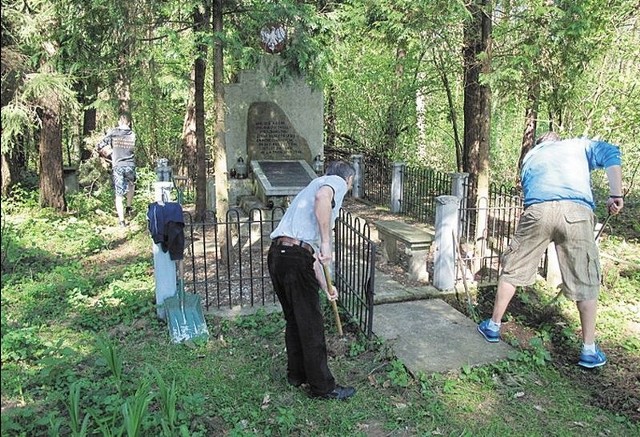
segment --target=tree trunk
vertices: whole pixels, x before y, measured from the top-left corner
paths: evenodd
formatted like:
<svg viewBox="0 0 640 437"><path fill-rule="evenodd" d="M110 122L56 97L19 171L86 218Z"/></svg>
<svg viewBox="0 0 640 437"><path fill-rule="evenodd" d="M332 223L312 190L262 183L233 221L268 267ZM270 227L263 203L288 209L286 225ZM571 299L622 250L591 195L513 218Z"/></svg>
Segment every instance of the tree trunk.
<svg viewBox="0 0 640 437"><path fill-rule="evenodd" d="M43 108L41 112L41 117L42 125L39 146L40 170L40 205L43 207L50 207L62 211L66 210L66 203L64 195L63 163L62 146L62 130L59 112L59 104L56 102L48 102Z"/></svg>
<svg viewBox="0 0 640 437"><path fill-rule="evenodd" d="M225 118L223 76L224 63L223 58L223 44L219 35L223 35L223 0L215 0L213 11L213 25L215 37L214 50L214 64L213 79L215 110L214 144L213 153L215 180L216 202L216 214L218 222L226 222L226 214L229 208L228 191L228 176L225 131ZM227 231L221 227L218 241L222 262L229 262L230 252L228 245Z"/></svg>
<svg viewBox="0 0 640 437"><path fill-rule="evenodd" d="M181 174L193 183L195 187L197 184L197 160L196 156L197 144L196 131L195 108L194 102L195 86L191 86L190 95L191 96L187 105L183 126L182 139L182 159L179 166ZM195 78L195 67L192 75Z"/></svg>
<svg viewBox="0 0 640 437"><path fill-rule="evenodd" d="M96 128L97 112L95 108L89 108L84 110L83 115L82 138L86 138L90 136ZM83 147L81 151L81 161L87 161L91 156L91 152L87 147Z"/></svg>
<svg viewBox="0 0 640 437"><path fill-rule="evenodd" d="M464 170L469 173L474 188L469 190L468 205L475 205L479 213L474 217L468 217L470 222L475 224L476 248L481 247L480 240L484 238L484 231L486 224L485 210L477 208L479 199L488 198L489 174L490 120L491 122L490 89L488 85L481 84L480 79L481 73L489 73L491 54L491 13L489 0L474 0L466 6L472 18L464 25L464 45L463 49L464 69L464 151L463 156ZM479 56L484 53L484 57Z"/></svg>
<svg viewBox="0 0 640 437"><path fill-rule="evenodd" d="M196 49L197 56L195 60L194 69L194 103L195 109L196 163L196 190L195 215L196 221L200 221L204 220L206 212L206 174L207 170L206 161L205 126L205 110L204 103L207 45L204 43L199 43ZM205 32L209 19L209 13L203 13L196 5L194 12L194 26L198 32ZM208 11L207 7L204 11Z"/></svg>
<svg viewBox="0 0 640 437"><path fill-rule="evenodd" d="M518 163L516 179L516 185L520 186L520 174L524 157L533 147L535 144L535 138L537 125L539 92L540 90L539 82L537 82L530 84L527 98L528 104L525 113L525 127L521 147L521 151Z"/></svg>
<svg viewBox="0 0 640 437"><path fill-rule="evenodd" d="M463 158L463 145L460 139L458 124L458 116L456 110L450 83L441 53L434 50L434 56L435 64L447 95L447 99L449 111L449 117L451 121L453 132L454 145L456 154L456 168L458 172L464 171Z"/></svg>
<svg viewBox="0 0 640 437"><path fill-rule="evenodd" d="M331 85L328 90L325 122L326 140L326 146L328 150L335 150L336 144L337 131L336 124L336 107L334 87L335 86Z"/></svg>
<svg viewBox="0 0 640 437"><path fill-rule="evenodd" d="M402 107L402 102L398 100L392 102L387 109L384 131L383 132L383 142L379 146L378 154L386 156L396 151L398 139L401 129L400 123L401 117L398 112L398 107ZM404 63L407 53L405 47L398 47L396 50L396 64L395 73L396 81L394 85L396 97L401 95L400 89L404 75Z"/></svg>

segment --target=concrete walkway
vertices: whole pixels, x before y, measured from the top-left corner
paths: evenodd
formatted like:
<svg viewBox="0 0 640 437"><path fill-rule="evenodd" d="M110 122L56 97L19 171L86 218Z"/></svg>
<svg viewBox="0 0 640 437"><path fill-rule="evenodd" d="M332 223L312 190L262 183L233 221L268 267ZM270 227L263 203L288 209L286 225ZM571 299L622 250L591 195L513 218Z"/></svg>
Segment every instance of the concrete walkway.
<svg viewBox="0 0 640 437"><path fill-rule="evenodd" d="M443 293L430 286L409 288L400 284L381 272L377 270L374 303L373 332L391 346L398 359L402 361L412 374L440 372L458 371L464 366L475 366L499 361L507 358L513 348L505 343L490 344L478 333L474 322L438 297Z"/></svg>
<svg viewBox="0 0 640 437"><path fill-rule="evenodd" d="M441 299L444 293L429 285L417 287L407 287L394 280L389 276L378 270L375 279L373 330L375 335L384 340L412 374L442 372L457 372L464 366L473 366L491 363L506 359L513 348L505 343L490 344L478 333L474 322ZM216 309L211 309L206 313L228 318L255 313L257 306ZM278 302L258 307L269 313L282 311Z"/></svg>

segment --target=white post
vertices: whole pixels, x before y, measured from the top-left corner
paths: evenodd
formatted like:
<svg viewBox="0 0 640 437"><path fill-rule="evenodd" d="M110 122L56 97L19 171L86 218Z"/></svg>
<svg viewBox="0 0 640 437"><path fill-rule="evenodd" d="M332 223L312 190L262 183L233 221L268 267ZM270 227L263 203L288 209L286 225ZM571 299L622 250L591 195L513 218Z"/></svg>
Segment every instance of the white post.
<svg viewBox="0 0 640 437"><path fill-rule="evenodd" d="M435 243L434 272L433 285L438 289L443 291L453 289L456 281L456 249L454 239L458 232L459 198L455 196L438 196L436 200L435 235Z"/></svg>
<svg viewBox="0 0 640 437"><path fill-rule="evenodd" d="M393 165L392 179L391 192L391 202L390 209L391 213L399 213L401 210L401 204L403 196L403 176L405 164L401 162L394 162Z"/></svg>
<svg viewBox="0 0 640 437"><path fill-rule="evenodd" d="M364 174L363 155L358 154L358 155L351 155L352 164L355 170L355 173L352 190L352 198L362 198L364 194L363 191Z"/></svg>
<svg viewBox="0 0 640 437"><path fill-rule="evenodd" d="M206 184L206 209L209 211L216 211L216 194L215 181L213 177L207 177Z"/></svg>
<svg viewBox="0 0 640 437"><path fill-rule="evenodd" d="M154 268L154 276L155 284L157 317L162 320L166 321L166 316L164 306L164 300L168 298L176 295L176 282L177 278L176 271L176 263L170 259L169 251L163 252L160 244L152 244Z"/></svg>
<svg viewBox="0 0 640 437"><path fill-rule="evenodd" d="M171 260L169 252L164 252L160 244L152 243L152 248L154 267L154 277L156 289L156 300L157 318L167 321L164 307L164 300L176 294L176 266L175 262ZM160 181L162 182L154 182L154 196L155 202L161 204L172 201L171 194L173 187L173 182Z"/></svg>
<svg viewBox="0 0 640 437"><path fill-rule="evenodd" d="M451 173L451 195L456 196L460 198L466 198L465 188L465 184L468 179L469 173Z"/></svg>

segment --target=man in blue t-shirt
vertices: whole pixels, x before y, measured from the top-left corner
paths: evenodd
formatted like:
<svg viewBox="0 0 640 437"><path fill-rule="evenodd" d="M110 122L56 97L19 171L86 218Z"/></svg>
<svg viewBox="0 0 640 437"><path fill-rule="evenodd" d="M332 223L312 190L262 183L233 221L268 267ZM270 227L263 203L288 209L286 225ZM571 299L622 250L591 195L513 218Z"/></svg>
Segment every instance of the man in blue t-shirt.
<svg viewBox="0 0 640 437"><path fill-rule="evenodd" d="M596 316L601 274L598 247L594 237L596 218L593 212L595 205L591 188L590 171L605 168L611 193L606 205L610 214L618 214L624 206L622 191L621 153L618 147L603 141L578 138L562 140L555 132L548 132L538 139L534 148L524 156L521 173L525 209L509 247L503 256L503 269L499 281L492 316L478 325L478 331L489 342L499 342L501 319L518 286L525 286L534 283L540 258L551 242L555 243L562 279L561 289L567 298L576 302L581 321L583 344L578 364L583 367L592 368L606 365L606 356L595 343Z"/></svg>
<svg viewBox="0 0 640 437"><path fill-rule="evenodd" d="M354 395L355 388L337 385L328 367L323 315L320 306L318 290L323 289L331 301L337 299L337 289L326 282L322 265L330 265L332 258L331 232L345 195L352 186L355 170L347 162L335 161L328 164L325 175L312 180L293 200L276 228L270 235L273 241L268 254L268 268L275 291L281 304L286 322L285 340L288 360L287 376L289 383L297 387L307 383L314 398L344 400Z"/></svg>
<svg viewBox="0 0 640 437"><path fill-rule="evenodd" d="M130 215L132 211L132 205L134 194L136 177L134 152L136 141L136 136L130 127L130 118L126 113L119 116L119 126L109 131L96 147L97 151L107 150L111 150L112 171L115 193L115 204L120 227L126 227L125 212ZM125 194L127 200L125 211L124 200Z"/></svg>

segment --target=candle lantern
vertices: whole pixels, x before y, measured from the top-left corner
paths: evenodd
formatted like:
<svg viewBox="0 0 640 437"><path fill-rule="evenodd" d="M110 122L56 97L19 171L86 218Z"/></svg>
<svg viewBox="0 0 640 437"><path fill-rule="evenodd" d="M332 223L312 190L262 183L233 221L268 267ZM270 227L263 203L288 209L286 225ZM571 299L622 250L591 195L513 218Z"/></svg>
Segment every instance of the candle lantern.
<svg viewBox="0 0 640 437"><path fill-rule="evenodd" d="M168 164L168 159L164 158L160 158L157 162L156 173L158 182L171 182L172 178L172 168Z"/></svg>
<svg viewBox="0 0 640 437"><path fill-rule="evenodd" d="M247 177L247 166L242 157L239 157L236 164L235 169L235 173L237 178L239 179L243 179Z"/></svg>
<svg viewBox="0 0 640 437"><path fill-rule="evenodd" d="M322 175L324 172L324 163L322 159L321 155L318 154L314 159L313 165L313 169L317 175Z"/></svg>

